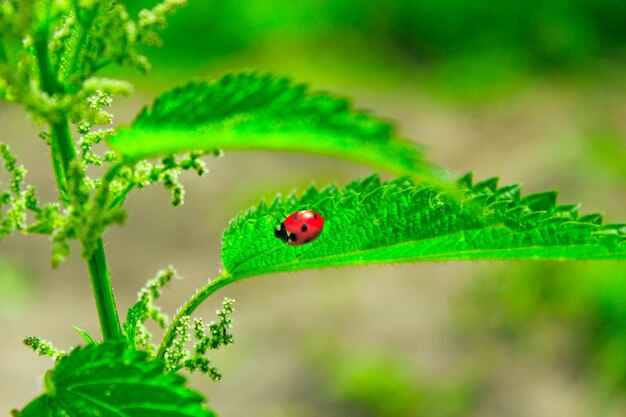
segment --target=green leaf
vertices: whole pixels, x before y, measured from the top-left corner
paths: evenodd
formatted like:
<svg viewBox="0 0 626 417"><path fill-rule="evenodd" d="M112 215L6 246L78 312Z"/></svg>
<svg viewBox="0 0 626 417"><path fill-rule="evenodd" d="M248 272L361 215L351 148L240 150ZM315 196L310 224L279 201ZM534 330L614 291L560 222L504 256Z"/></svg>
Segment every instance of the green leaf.
<svg viewBox="0 0 626 417"><path fill-rule="evenodd" d="M138 347L137 346L136 336L137 334L137 327L141 324L141 320L147 309L148 300L144 299L138 301L128 309L126 320L123 325L124 332L128 345L134 348Z"/></svg>
<svg viewBox="0 0 626 417"><path fill-rule="evenodd" d="M71 326L87 344L98 344L98 342L87 332L86 331L75 326Z"/></svg>
<svg viewBox="0 0 626 417"><path fill-rule="evenodd" d="M601 225L601 215L578 216L577 206L555 206L556 193L541 193L520 197L519 186L498 187L495 179L473 184L470 175L459 180L460 192L441 192L427 185L417 186L406 177L382 184L377 175L351 183L341 190L331 185L320 191L312 187L299 197L277 198L268 206L264 202L233 220L224 234L222 258L226 270L236 279L263 274L318 268L368 264L426 261L501 259L626 259L626 225ZM275 238L273 230L283 217L300 209L313 209L325 218L324 230L316 241L300 246L290 246Z"/></svg>
<svg viewBox="0 0 626 417"><path fill-rule="evenodd" d="M414 144L397 136L390 124L361 111L354 110L347 101L327 94L310 92L304 85L294 83L288 79L253 73L241 73L227 76L215 82L194 82L165 93L156 100L150 109L144 108L130 127L119 131L116 136L109 139L109 145L124 157L131 161L189 151L244 150L267 150L305 152L331 156L365 164L400 174L432 174L433 170L423 160L421 150Z"/></svg>
<svg viewBox="0 0 626 417"><path fill-rule="evenodd" d="M211 417L216 415L202 406L204 397L182 386L185 380L181 375L163 373L164 366L162 361L147 361L143 352L127 350L122 343L109 343L93 344L73 350L67 357L62 359L54 370L47 373L46 393L34 400L19 413L20 417L95 416L106 417L137 417L142 416L165 417Z"/></svg>

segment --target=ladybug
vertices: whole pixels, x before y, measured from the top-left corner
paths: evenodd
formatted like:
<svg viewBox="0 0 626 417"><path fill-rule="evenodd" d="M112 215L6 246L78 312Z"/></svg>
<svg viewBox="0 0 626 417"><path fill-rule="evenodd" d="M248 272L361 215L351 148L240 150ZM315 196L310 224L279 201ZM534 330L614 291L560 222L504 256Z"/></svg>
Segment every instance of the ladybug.
<svg viewBox="0 0 626 417"><path fill-rule="evenodd" d="M293 246L303 245L311 242L319 237L323 229L324 223L324 219L320 214L310 210L302 210L288 216L274 231L276 237L282 240L283 242Z"/></svg>

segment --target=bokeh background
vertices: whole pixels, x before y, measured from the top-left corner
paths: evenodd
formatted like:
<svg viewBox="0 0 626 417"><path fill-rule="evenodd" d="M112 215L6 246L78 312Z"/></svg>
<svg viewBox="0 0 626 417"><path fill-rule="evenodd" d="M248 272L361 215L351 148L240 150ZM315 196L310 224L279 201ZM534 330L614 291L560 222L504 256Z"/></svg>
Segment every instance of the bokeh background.
<svg viewBox="0 0 626 417"><path fill-rule="evenodd" d="M392 0L269 0L194 1L172 18L161 49L148 51L155 69L145 76L119 68L108 75L132 79L137 93L114 103L115 123L128 123L139 109L161 91L191 79L216 78L230 70L253 69L275 72L354 99L355 104L396 122L402 134L426 146L431 160L459 175L472 170L480 180L498 175L503 183L522 182L526 193L557 189L562 203L581 202L583 212L603 212L607 222L626 221L626 7L625 1L510 0L503 2ZM192 382L223 417L394 417L495 416L569 417L626 415L626 268L623 262L465 262L326 270L258 278L226 288L199 311L210 319L224 295L236 299L235 344L212 356L225 377L219 384L193 376ZM185 206L173 209L166 192L158 187L133 193L128 203L129 218L125 227L111 229L104 238L122 318L146 280L171 263L186 279L174 282L161 301L170 313L219 269L220 235L231 217L262 199L308 186L336 181L342 184L372 171L368 168L319 157L293 154L232 152L219 159L208 159L210 173L202 179L184 175L187 193ZM71 326L99 333L87 273L75 246L73 258L56 270L49 269L49 243L46 238L13 236L0 244L0 413L21 406L41 391L41 373L51 365L49 359L36 357L19 343L27 335L43 336L65 350L81 342ZM37 126L16 107L0 102L0 132L30 170L28 177L48 199L55 197L48 152L37 137ZM130 2L135 11L146 2Z"/></svg>

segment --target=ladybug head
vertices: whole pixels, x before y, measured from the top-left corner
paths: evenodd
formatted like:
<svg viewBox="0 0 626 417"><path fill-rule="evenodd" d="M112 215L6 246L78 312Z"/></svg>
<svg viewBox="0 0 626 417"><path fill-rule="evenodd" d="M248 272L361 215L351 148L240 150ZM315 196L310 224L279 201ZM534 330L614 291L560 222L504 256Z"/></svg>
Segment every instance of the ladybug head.
<svg viewBox="0 0 626 417"><path fill-rule="evenodd" d="M275 237L279 238L280 239L286 244L289 240L289 234L288 234L286 229L284 223L281 222L279 226L277 226L274 230Z"/></svg>

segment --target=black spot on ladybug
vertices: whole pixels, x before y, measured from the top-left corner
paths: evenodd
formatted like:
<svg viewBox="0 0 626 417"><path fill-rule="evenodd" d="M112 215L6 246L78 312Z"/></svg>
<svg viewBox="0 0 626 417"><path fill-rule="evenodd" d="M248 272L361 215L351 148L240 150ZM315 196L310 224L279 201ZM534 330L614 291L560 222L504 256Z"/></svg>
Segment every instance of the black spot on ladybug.
<svg viewBox="0 0 626 417"><path fill-rule="evenodd" d="M293 242L296 242L297 240L297 235L292 233L292 234L289 235L289 240Z"/></svg>
<svg viewBox="0 0 626 417"><path fill-rule="evenodd" d="M296 221L298 221L299 217L298 219L298 216L294 216L293 220Z"/></svg>
<svg viewBox="0 0 626 417"><path fill-rule="evenodd" d="M314 219L317 219L317 215L315 214L313 215Z"/></svg>
<svg viewBox="0 0 626 417"><path fill-rule="evenodd" d="M308 239L304 240L304 242L305 244L310 242L312 240L309 239Z"/></svg>
<svg viewBox="0 0 626 417"><path fill-rule="evenodd" d="M306 232L308 229L307 225L302 225L301 227L301 231L304 232Z"/></svg>

